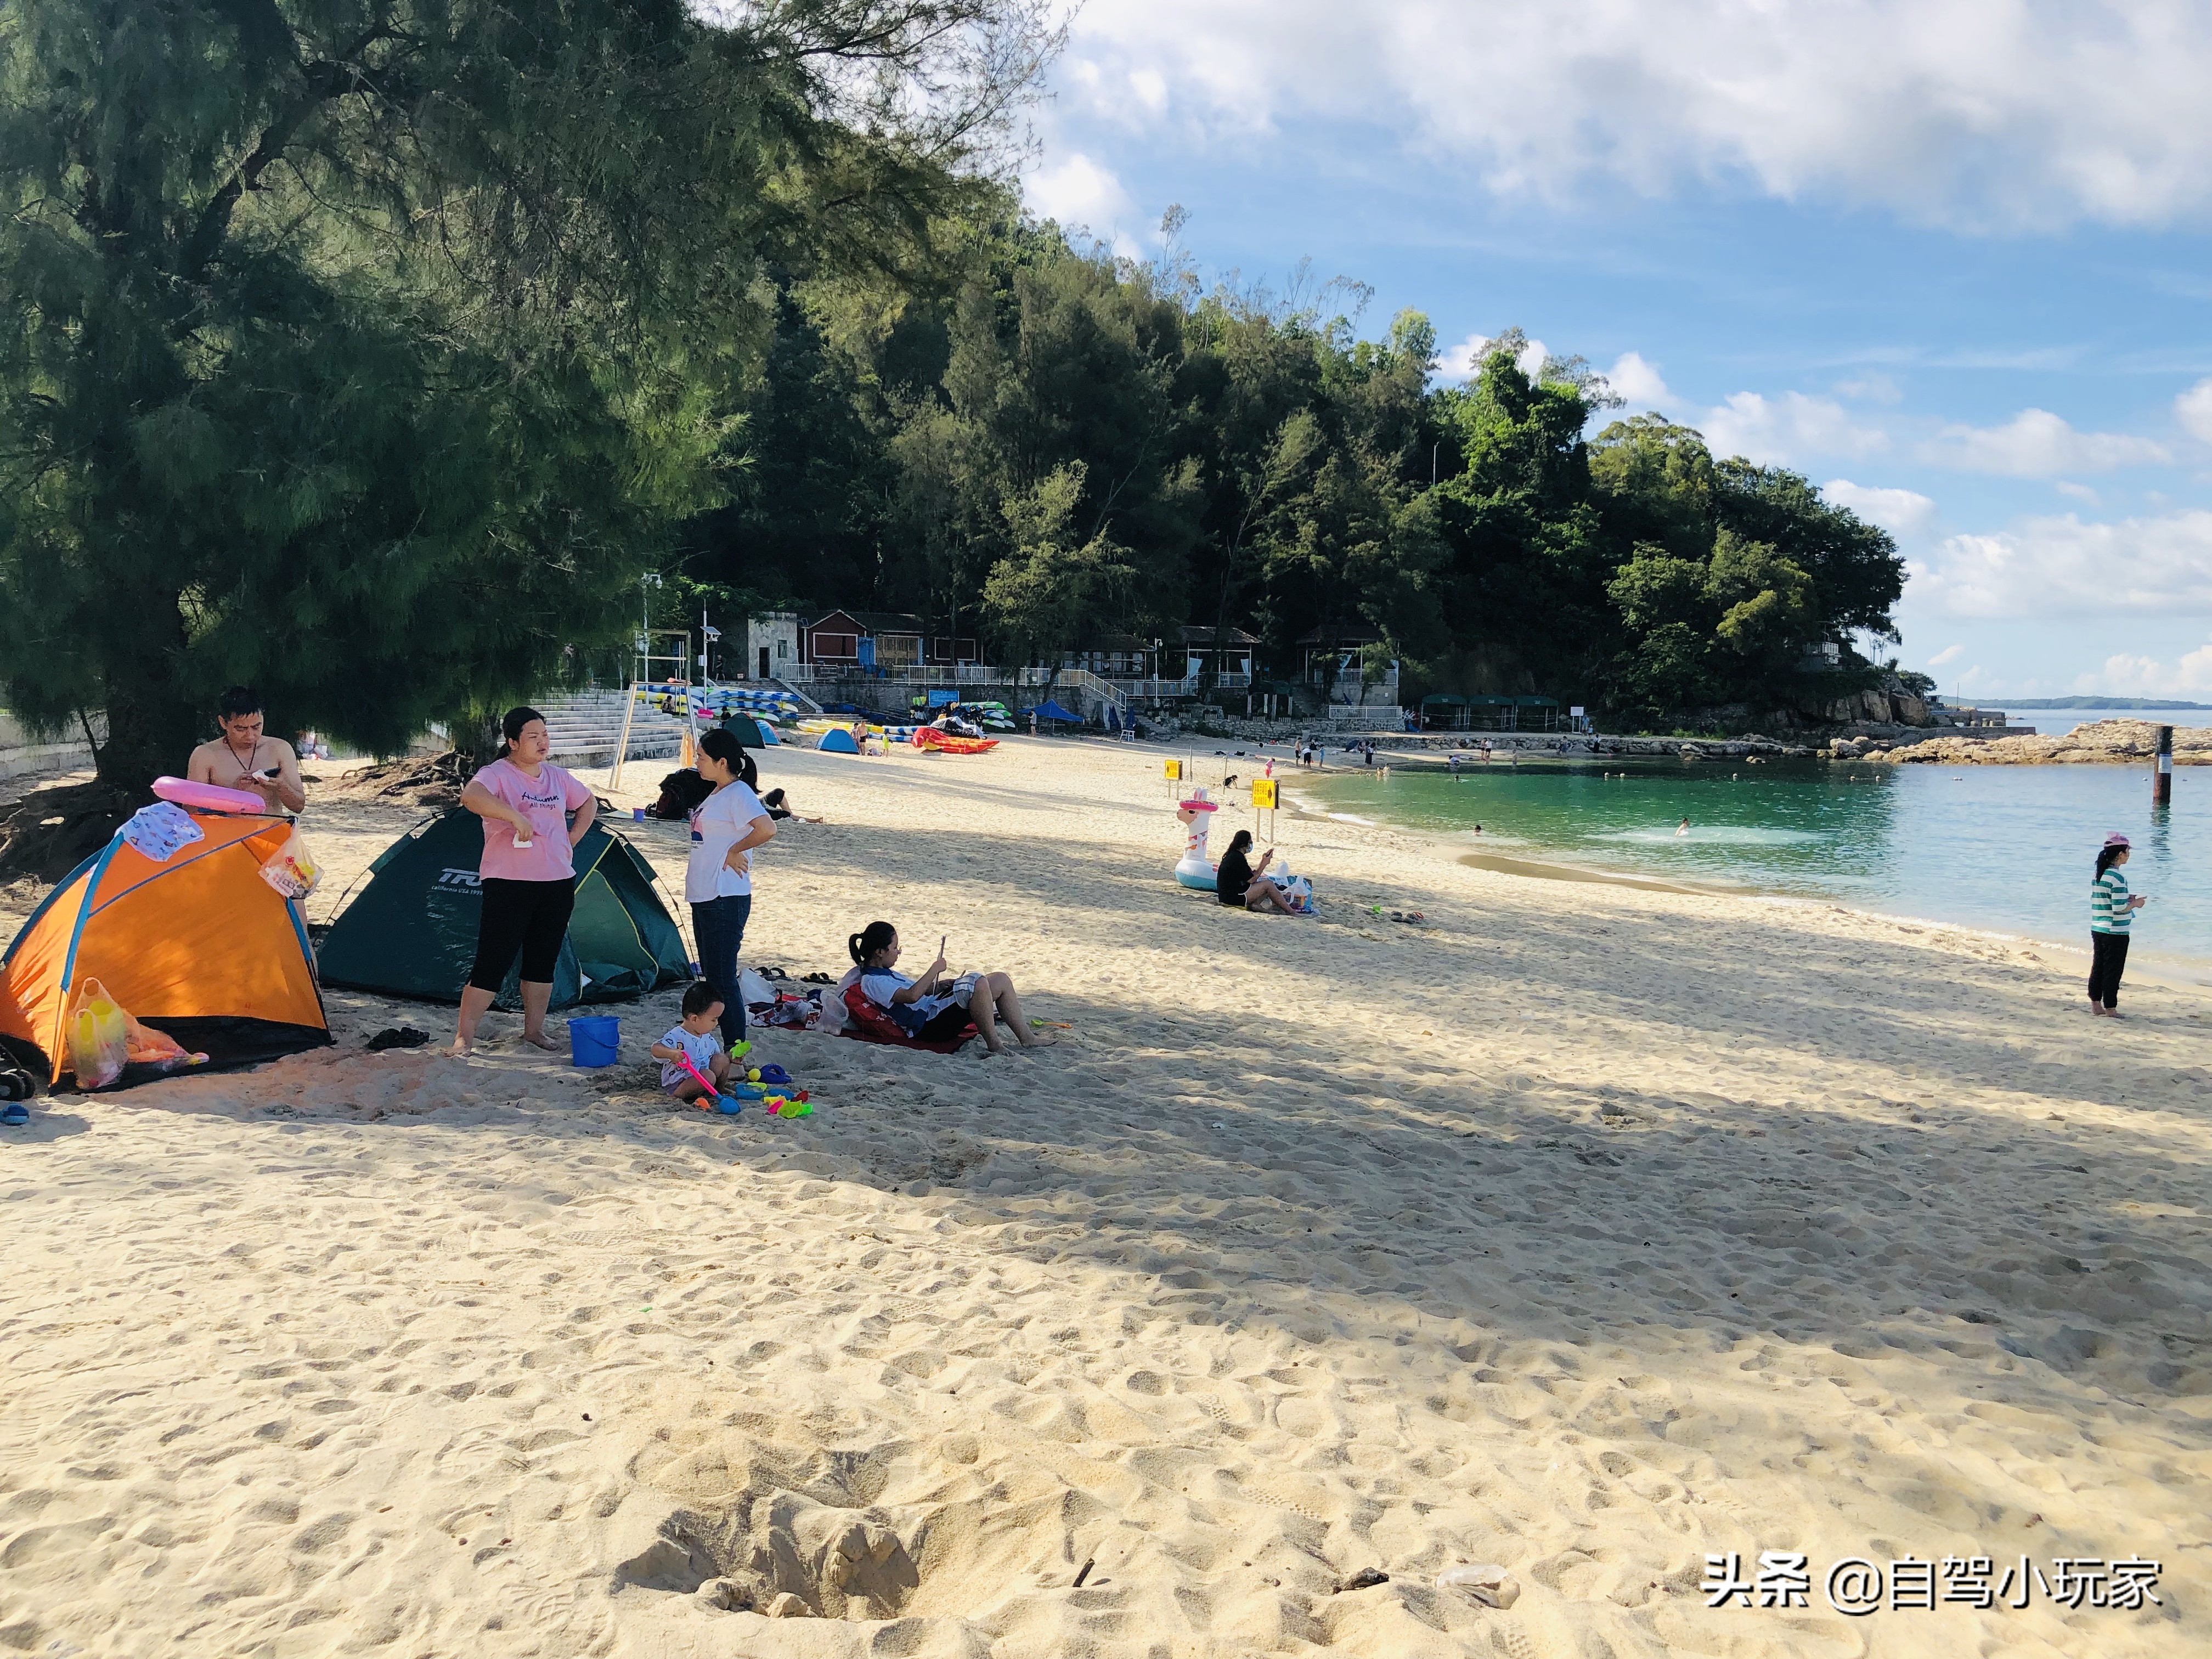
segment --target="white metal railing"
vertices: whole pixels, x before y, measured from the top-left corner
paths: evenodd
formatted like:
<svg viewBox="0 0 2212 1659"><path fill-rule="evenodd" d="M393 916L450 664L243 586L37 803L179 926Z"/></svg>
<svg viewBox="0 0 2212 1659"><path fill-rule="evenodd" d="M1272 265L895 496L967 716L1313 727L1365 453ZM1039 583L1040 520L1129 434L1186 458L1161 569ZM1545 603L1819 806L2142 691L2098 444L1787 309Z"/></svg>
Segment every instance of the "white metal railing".
<svg viewBox="0 0 2212 1659"><path fill-rule="evenodd" d="M1242 690L1249 689L1252 683L1253 676L1249 672L1218 672L1211 677L1216 689L1225 690Z"/></svg>
<svg viewBox="0 0 2212 1659"><path fill-rule="evenodd" d="M1121 690L1111 683L1085 670L1064 668L1057 675L1054 684L1079 692L1086 692L1102 702L1112 706L1118 714L1127 714L1126 701Z"/></svg>
<svg viewBox="0 0 2212 1659"><path fill-rule="evenodd" d="M1026 667L1013 672L1014 683L1026 686L1049 687L1057 671L1052 668Z"/></svg>
<svg viewBox="0 0 2212 1659"><path fill-rule="evenodd" d="M1127 698L1156 700L1191 696L1196 694L1199 677L1193 675L1179 679L1112 678L1108 682Z"/></svg>

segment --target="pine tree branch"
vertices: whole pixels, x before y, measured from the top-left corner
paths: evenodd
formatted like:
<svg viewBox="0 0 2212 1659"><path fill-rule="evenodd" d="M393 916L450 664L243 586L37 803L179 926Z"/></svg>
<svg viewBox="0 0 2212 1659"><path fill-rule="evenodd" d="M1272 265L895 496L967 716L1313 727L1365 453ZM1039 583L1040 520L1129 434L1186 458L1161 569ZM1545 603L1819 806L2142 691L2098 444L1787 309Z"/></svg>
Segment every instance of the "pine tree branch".
<svg viewBox="0 0 2212 1659"><path fill-rule="evenodd" d="M324 106L347 96L382 91L360 58L380 40L398 37L386 21L380 18L347 48L331 58L312 60L297 66L302 89L263 131L252 150L207 202L185 242L179 273L187 283L202 280L228 230L235 207L246 193L258 188L261 173L281 157L307 119Z"/></svg>

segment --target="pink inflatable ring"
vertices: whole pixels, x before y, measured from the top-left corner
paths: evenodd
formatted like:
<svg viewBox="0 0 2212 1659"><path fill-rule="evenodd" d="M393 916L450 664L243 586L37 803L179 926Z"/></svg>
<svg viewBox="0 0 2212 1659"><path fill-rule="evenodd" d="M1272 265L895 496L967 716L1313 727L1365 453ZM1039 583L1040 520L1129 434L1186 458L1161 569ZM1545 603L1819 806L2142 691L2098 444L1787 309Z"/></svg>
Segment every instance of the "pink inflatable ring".
<svg viewBox="0 0 2212 1659"><path fill-rule="evenodd" d="M256 793L166 776L156 778L152 786L153 793L163 800L187 807L210 811L263 816L270 815L268 803Z"/></svg>

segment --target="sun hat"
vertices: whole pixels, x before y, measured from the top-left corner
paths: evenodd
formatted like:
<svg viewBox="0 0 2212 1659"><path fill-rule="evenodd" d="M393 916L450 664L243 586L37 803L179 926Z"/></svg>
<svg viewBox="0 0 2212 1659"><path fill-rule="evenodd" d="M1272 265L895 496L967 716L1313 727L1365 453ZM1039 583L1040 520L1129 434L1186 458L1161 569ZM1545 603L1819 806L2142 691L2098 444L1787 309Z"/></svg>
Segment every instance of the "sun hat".
<svg viewBox="0 0 2212 1659"><path fill-rule="evenodd" d="M2124 833L2113 832L2106 836L2104 845L2107 848L2130 848L2131 844L2129 839Z"/></svg>

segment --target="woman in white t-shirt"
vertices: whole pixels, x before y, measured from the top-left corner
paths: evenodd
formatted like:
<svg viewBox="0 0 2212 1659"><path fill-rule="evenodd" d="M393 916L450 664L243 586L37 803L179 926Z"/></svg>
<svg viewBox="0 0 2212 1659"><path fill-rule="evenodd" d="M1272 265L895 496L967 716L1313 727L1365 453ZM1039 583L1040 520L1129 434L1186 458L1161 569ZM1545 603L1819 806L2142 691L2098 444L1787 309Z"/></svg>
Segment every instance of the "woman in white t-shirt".
<svg viewBox="0 0 2212 1659"><path fill-rule="evenodd" d="M739 777L744 753L734 735L716 728L700 737L697 770L702 781L715 786L714 793L689 812L690 850L685 880L685 897L690 907L702 975L723 1000L720 1029L726 1045L732 1049L744 1035L746 1011L738 989L738 957L751 906L750 852L774 837L775 825L755 793Z"/></svg>

